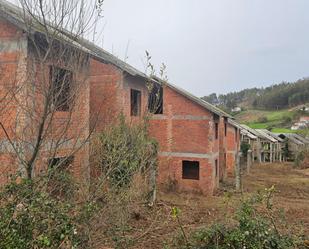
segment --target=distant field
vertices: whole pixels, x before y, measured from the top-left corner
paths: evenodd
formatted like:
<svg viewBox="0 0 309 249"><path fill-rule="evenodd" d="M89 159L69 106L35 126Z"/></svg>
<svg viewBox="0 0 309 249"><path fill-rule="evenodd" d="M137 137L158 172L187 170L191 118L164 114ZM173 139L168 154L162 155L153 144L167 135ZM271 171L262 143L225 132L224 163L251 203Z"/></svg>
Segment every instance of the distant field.
<svg viewBox="0 0 309 249"><path fill-rule="evenodd" d="M246 124L250 127L256 129L269 129L273 131L278 133L282 132L287 133L294 132L290 128L294 120L299 117L298 111L294 110L284 110L274 111L254 110L248 110L238 113L235 117L238 122Z"/></svg>
<svg viewBox="0 0 309 249"><path fill-rule="evenodd" d="M271 131L274 133L296 133L296 131L294 130L289 129L285 128L273 128Z"/></svg>

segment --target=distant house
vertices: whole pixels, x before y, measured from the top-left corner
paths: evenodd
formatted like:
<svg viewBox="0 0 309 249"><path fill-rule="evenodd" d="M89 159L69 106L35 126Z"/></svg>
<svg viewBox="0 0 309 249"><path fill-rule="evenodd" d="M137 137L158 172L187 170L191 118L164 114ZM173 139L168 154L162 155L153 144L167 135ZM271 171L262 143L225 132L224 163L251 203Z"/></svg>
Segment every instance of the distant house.
<svg viewBox="0 0 309 249"><path fill-rule="evenodd" d="M307 106L304 106L298 110L302 111L309 112L309 107Z"/></svg>
<svg viewBox="0 0 309 249"><path fill-rule="evenodd" d="M240 112L242 110L241 107L235 107L230 110L233 112Z"/></svg>
<svg viewBox="0 0 309 249"><path fill-rule="evenodd" d="M307 123L308 125L309 121L309 116L304 116L300 117L299 121L302 122Z"/></svg>
<svg viewBox="0 0 309 249"><path fill-rule="evenodd" d="M299 121L293 124L293 127L292 125L291 130L298 130L305 129L309 127L309 116L303 116L301 117L300 117Z"/></svg>

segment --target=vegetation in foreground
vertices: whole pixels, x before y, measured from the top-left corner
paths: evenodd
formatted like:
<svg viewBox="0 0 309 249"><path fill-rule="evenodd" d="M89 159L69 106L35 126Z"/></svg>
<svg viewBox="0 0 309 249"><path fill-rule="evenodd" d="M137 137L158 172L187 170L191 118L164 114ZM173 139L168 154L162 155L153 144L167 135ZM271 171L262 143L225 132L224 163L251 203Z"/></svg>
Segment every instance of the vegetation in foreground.
<svg viewBox="0 0 309 249"><path fill-rule="evenodd" d="M272 197L275 191L274 185L271 188L261 191L254 195L241 201L240 207L236 211L233 220L228 223L220 223L207 227L198 228L192 232L188 237L182 228L182 234L175 243L176 247L185 249L189 248L194 249L206 248L211 249L242 248L253 249L257 248L262 249L283 248L281 249L296 248L306 248L306 245L301 236L290 233L289 228L287 228L284 219L284 215L278 210L274 206L272 202ZM178 212L177 210L173 212L174 217L177 219ZM183 224L179 223L181 229Z"/></svg>
<svg viewBox="0 0 309 249"><path fill-rule="evenodd" d="M114 188L109 183L103 184L100 193L92 191L85 199L76 199L71 190L55 193L51 187L42 188L46 182L44 178L11 184L1 191L0 248L101 248L105 246L109 248L249 248L308 248L309 226L309 169L301 170L297 169L288 164L266 164L254 166L250 175L245 176L243 194L234 193L233 179L229 178L224 188L218 192L216 196L211 197L171 192L159 193L158 199L155 205L149 205L147 193L148 185L145 181L145 177L134 176L129 187ZM71 183L72 179L61 177L61 182ZM54 181L60 178L53 177Z"/></svg>
<svg viewBox="0 0 309 249"><path fill-rule="evenodd" d="M132 216L139 214L135 211L139 206L152 205L155 197L155 186L152 180L155 176L157 152L156 142L149 138L145 123L132 126L126 124L122 115L118 124L105 131L92 141L92 151L93 155L92 168L96 176L91 182L91 186L86 186L76 183L70 172L70 168L62 168L61 165L56 165L43 175L30 179L25 179L18 176L0 190L0 248L7 249L44 248L100 248L104 245L110 245L117 248L128 248L134 240L124 235L130 229L129 222Z"/></svg>

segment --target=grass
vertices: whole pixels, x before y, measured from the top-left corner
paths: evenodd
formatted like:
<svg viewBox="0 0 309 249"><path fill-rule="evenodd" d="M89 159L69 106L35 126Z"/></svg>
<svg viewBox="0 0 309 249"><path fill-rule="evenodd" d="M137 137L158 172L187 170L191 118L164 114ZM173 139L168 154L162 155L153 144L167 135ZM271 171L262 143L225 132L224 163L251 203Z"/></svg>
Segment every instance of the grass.
<svg viewBox="0 0 309 249"><path fill-rule="evenodd" d="M280 133L280 132L289 133L294 132L288 128L292 125L293 120L298 117L298 113L294 110L290 110L286 109L286 110L273 111L257 110L247 110L240 113L235 116L235 117L239 122L247 124L250 127L254 129L268 129ZM261 119L265 119L265 122L261 121Z"/></svg>
<svg viewBox="0 0 309 249"><path fill-rule="evenodd" d="M266 129L270 126L266 123L247 123L248 126L254 129Z"/></svg>
<svg viewBox="0 0 309 249"><path fill-rule="evenodd" d="M275 133L296 133L296 131L290 129L284 128L273 128L271 131Z"/></svg>

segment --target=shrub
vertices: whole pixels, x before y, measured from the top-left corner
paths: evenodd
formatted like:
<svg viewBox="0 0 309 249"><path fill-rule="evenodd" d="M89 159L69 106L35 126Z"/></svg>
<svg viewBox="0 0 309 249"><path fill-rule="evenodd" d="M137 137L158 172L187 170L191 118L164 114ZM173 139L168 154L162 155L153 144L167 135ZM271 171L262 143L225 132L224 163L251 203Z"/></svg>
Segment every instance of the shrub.
<svg viewBox="0 0 309 249"><path fill-rule="evenodd" d="M88 235L89 239L88 248L94 248L99 245L106 245L114 248L127 248L134 243L133 239L128 234L131 230L130 221L133 219L138 219L142 216L141 203L151 207L156 197L156 189L155 182L156 178L157 156L157 142L148 136L147 127L147 119L138 124L131 125L126 122L124 116L120 115L118 123L113 126L106 129L92 140L91 149L92 158L91 167L96 172L96 177L92 179L89 198L93 204L98 208L88 220Z"/></svg>
<svg viewBox="0 0 309 249"><path fill-rule="evenodd" d="M8 184L1 192L0 197L0 248L7 249L12 248L16 249L31 248L76 248L79 242L79 235L77 232L74 220L74 216L71 213L74 207L66 201L54 198L46 191L44 191L44 184L41 179L36 181L24 180L19 184L15 183Z"/></svg>
<svg viewBox="0 0 309 249"><path fill-rule="evenodd" d="M298 152L295 157L295 162L294 162L296 167L303 168L309 168L309 149L307 148L305 149L304 149Z"/></svg>
<svg viewBox="0 0 309 249"><path fill-rule="evenodd" d="M267 123L268 122L268 118L266 116L262 116L258 118L258 122L261 123Z"/></svg>
<svg viewBox="0 0 309 249"><path fill-rule="evenodd" d="M292 120L293 119L289 116L284 116L283 120L283 124L287 125L291 124Z"/></svg>
<svg viewBox="0 0 309 249"><path fill-rule="evenodd" d="M241 141L241 144L240 149L244 156L247 156L247 154L251 146L250 147L250 143L249 145L248 143L243 141L242 143Z"/></svg>
<svg viewBox="0 0 309 249"><path fill-rule="evenodd" d="M274 188L273 187L248 198L250 199L243 200L232 222L231 221L227 224L219 223L210 227L202 228L192 232L188 238L188 242L184 241L184 236L181 236L176 243L178 248L203 249L218 249L235 248L258 249L283 249L302 248L301 246L303 242L302 239L287 233L284 233L279 230L284 226L284 220L278 218L281 216L275 212L279 211L275 209L272 204L272 196L274 192Z"/></svg>
<svg viewBox="0 0 309 249"><path fill-rule="evenodd" d="M147 121L132 126L126 123L124 115L121 114L119 118L119 123L101 133L97 141L94 145L94 150L97 166L103 178L106 179L111 187L121 188L129 186L134 175L139 172L144 172L145 176L149 171L156 171L157 159L157 145L156 141L148 136L147 125Z"/></svg>
<svg viewBox="0 0 309 249"><path fill-rule="evenodd" d="M133 219L138 219L141 215L141 204L152 204L155 198L156 185L151 179L155 179L157 160L157 143L147 135L147 121L137 125L131 126L126 123L122 115L118 124L98 135L92 144L94 159L91 163L95 170L101 170L92 180L90 188L81 184L76 185L73 178L68 170L62 170L56 167L49 169L46 175L37 176L34 180L22 180L18 185L15 180L0 190L0 248L6 249L41 248L100 248L106 245L118 248L127 248L133 244L133 239L126 234L131 229L129 221Z"/></svg>

